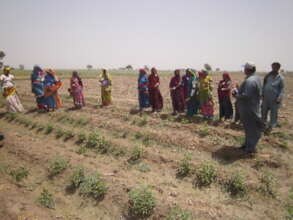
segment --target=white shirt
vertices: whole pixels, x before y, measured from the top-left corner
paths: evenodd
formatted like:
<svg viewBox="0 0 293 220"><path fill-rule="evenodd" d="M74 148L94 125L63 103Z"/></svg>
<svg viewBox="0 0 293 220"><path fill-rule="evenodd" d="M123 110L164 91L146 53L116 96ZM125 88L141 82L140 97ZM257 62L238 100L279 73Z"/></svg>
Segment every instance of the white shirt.
<svg viewBox="0 0 293 220"><path fill-rule="evenodd" d="M10 74L7 76L3 74L0 76L0 86L3 88L13 87L14 85L14 81L13 83L14 77L12 74Z"/></svg>

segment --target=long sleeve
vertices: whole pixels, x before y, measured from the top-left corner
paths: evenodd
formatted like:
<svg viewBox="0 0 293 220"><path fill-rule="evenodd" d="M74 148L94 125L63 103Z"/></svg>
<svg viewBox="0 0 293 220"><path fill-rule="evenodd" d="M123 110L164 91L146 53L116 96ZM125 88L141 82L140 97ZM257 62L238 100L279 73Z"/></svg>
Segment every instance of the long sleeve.
<svg viewBox="0 0 293 220"><path fill-rule="evenodd" d="M256 88L256 83L252 81L253 82L246 80L244 83L244 85L242 85L239 92L236 96L237 99L244 100L248 100L253 97L255 91L257 87Z"/></svg>
<svg viewBox="0 0 293 220"><path fill-rule="evenodd" d="M281 77L279 86L278 99L282 99L284 95L285 85L283 77Z"/></svg>

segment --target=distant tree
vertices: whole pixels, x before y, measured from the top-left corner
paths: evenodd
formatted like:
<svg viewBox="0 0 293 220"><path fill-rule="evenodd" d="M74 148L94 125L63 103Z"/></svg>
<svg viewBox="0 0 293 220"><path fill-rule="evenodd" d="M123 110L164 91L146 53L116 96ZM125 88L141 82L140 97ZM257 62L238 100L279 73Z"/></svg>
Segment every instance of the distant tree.
<svg viewBox="0 0 293 220"><path fill-rule="evenodd" d="M210 64L204 64L204 66L205 70L210 71L212 70L212 68Z"/></svg>
<svg viewBox="0 0 293 220"><path fill-rule="evenodd" d="M89 70L90 70L94 67L93 66L89 64L85 67Z"/></svg>
<svg viewBox="0 0 293 220"><path fill-rule="evenodd" d="M0 51L0 60L1 60L7 55L3 52L5 51Z"/></svg>
<svg viewBox="0 0 293 220"><path fill-rule="evenodd" d="M128 70L133 70L133 69L132 65L128 65L124 68Z"/></svg>
<svg viewBox="0 0 293 220"><path fill-rule="evenodd" d="M215 72L216 70L216 72L220 72L220 68L216 68Z"/></svg>
<svg viewBox="0 0 293 220"><path fill-rule="evenodd" d="M283 69L281 69L280 72L283 73L286 71Z"/></svg>
<svg viewBox="0 0 293 220"><path fill-rule="evenodd" d="M22 64L19 65L19 70L24 70L25 66Z"/></svg>
<svg viewBox="0 0 293 220"><path fill-rule="evenodd" d="M1 70L3 66L3 62L0 62L0 68Z"/></svg>
<svg viewBox="0 0 293 220"><path fill-rule="evenodd" d="M147 71L149 71L149 67L146 65L145 64L144 69Z"/></svg>

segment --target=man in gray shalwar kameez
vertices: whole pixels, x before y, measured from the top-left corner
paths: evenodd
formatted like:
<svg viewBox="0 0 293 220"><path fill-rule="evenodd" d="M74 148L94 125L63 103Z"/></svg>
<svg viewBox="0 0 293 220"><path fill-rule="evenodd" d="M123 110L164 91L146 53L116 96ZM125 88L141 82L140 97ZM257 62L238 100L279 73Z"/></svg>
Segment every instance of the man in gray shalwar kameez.
<svg viewBox="0 0 293 220"><path fill-rule="evenodd" d="M270 121L268 124L269 128L277 127L278 111L279 110L284 94L284 80L283 76L279 74L279 71L281 67L280 63L273 63L272 66L272 71L266 75L264 79L263 92L262 114L262 118L265 123L267 120L268 113L270 110Z"/></svg>
<svg viewBox="0 0 293 220"><path fill-rule="evenodd" d="M235 96L237 100L237 104L239 108L240 119L243 124L245 133L245 142L241 148L244 152L249 154L256 153L256 146L261 136L264 125L261 119L260 114L260 104L262 93L262 82L260 77L255 74L256 69L254 63L245 63L244 70L247 77L241 85L238 92Z"/></svg>

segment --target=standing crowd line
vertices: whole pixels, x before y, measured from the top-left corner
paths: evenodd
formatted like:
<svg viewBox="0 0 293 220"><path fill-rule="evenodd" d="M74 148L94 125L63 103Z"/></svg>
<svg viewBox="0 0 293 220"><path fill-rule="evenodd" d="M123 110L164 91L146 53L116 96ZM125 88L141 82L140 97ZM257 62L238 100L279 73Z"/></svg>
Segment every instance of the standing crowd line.
<svg viewBox="0 0 293 220"><path fill-rule="evenodd" d="M218 83L217 88L219 107L219 114L220 120L230 120L234 118L235 122L239 121L243 124L245 135L245 140L240 149L249 154L256 152L256 146L264 130L269 131L278 125L278 112L281 106L283 100L285 87L284 78L280 73L281 64L276 62L271 65L272 69L264 78L263 83L260 77L256 73L256 67L254 63L248 62L244 65L244 70L245 78L241 85L233 84L230 74L227 72L222 73L222 80ZM170 79L169 86L174 116L183 112L186 116L191 117L200 113L204 118L209 119L214 118L214 112L215 104L213 96L213 81L211 71L207 70L202 70L198 72L192 69L186 69L185 74L181 77L181 71L178 69L174 71L174 76ZM31 80L32 92L35 96L38 109L44 111L54 111L61 107L62 103L58 91L62 86L62 83L56 72L50 69L44 70L38 66L34 66L31 76ZM146 108L151 107L153 114L162 111L164 105L163 98L160 91L160 78L156 68L152 68L149 76L145 69L140 69L138 79L138 96L139 110L142 111ZM0 85L3 90L3 95L6 100L7 112L23 112L24 110L19 98L14 81L14 77L11 73L11 68L6 65L0 78ZM82 80L77 71L73 71L68 90L73 99L74 108L80 109L86 105L83 90L84 86ZM108 106L112 104L112 80L110 74L103 68L100 78L102 106ZM235 97L235 108L234 108L230 97ZM270 122L267 121L269 111L270 113Z"/></svg>

